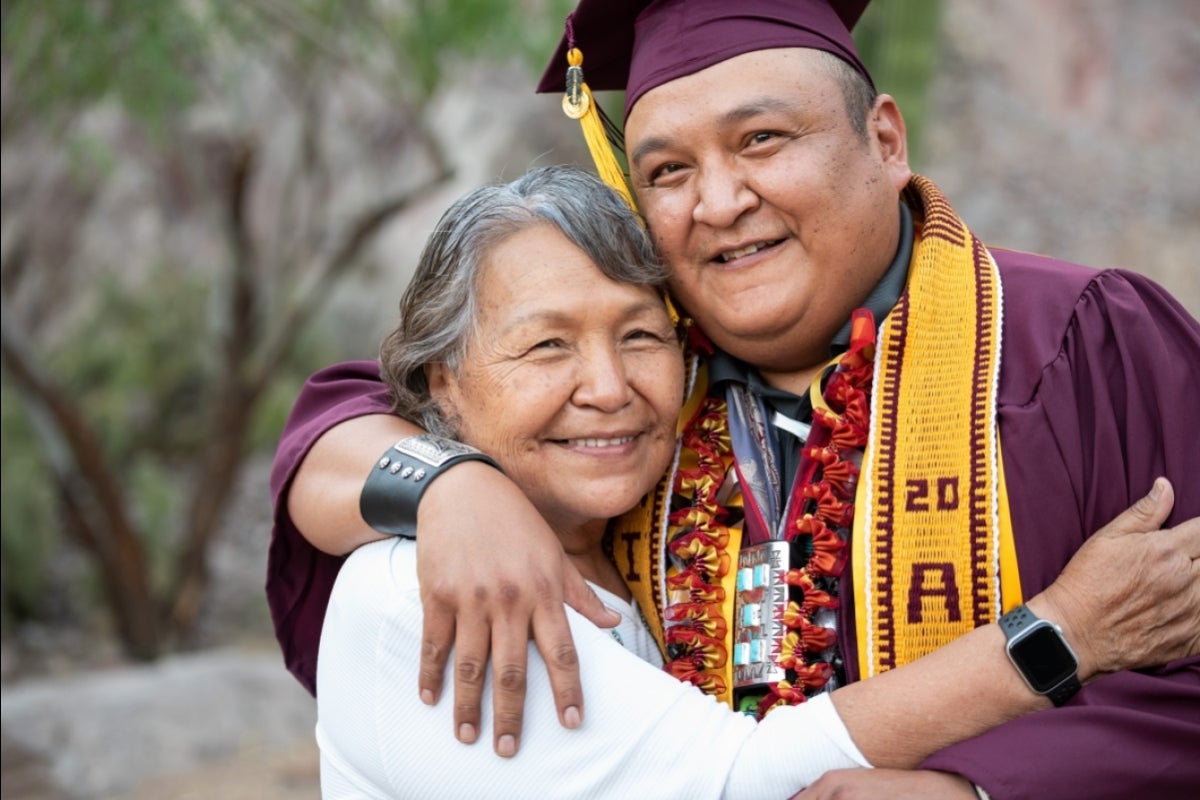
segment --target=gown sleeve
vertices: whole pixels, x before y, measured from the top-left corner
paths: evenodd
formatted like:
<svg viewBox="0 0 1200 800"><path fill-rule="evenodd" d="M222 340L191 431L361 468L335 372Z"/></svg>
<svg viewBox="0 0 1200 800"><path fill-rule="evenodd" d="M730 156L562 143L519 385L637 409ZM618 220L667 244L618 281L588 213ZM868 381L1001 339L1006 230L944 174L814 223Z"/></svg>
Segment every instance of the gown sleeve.
<svg viewBox="0 0 1200 800"><path fill-rule="evenodd" d="M1174 483L1176 502L1168 527L1200 514L1200 324L1163 290L1144 277L1123 271L1094 272L1065 302L1057 273L1016 269L1006 278L1004 367L999 412L1007 481L1024 596L1029 598L1051 583L1084 540L1147 492L1154 478L1163 474ZM1023 717L933 755L922 766L961 774L986 790L992 798L1194 798L1200 777L1200 659L1193 657L1150 670L1117 673L1091 682L1064 707Z"/></svg>
<svg viewBox="0 0 1200 800"><path fill-rule="evenodd" d="M273 464L270 481L274 512L272 534L268 554L266 593L277 637L287 667L308 691L315 694L318 644L328 599L343 558L325 554L311 545L295 526L287 511L287 493L297 469L310 449L323 433L341 422L369 414L389 413L390 404L386 387L380 380L377 361L356 361L334 365L312 375L304 385L283 431Z"/></svg>

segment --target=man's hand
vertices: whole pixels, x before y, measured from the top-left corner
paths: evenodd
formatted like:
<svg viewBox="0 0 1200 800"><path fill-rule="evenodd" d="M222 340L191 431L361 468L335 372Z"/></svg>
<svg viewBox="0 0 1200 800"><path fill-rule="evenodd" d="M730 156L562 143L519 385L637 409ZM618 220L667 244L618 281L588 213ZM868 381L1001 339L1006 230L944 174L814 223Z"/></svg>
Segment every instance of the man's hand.
<svg viewBox="0 0 1200 800"><path fill-rule="evenodd" d="M620 616L604 607L565 555L557 537L521 491L499 471L478 462L465 462L453 468L425 490L418 513L418 572L424 615L419 687L422 700L431 705L439 700L450 649L454 647L454 722L457 739L467 744L475 741L480 727L481 699L490 651L493 677L494 749L501 756L514 756L520 742L525 695L527 645L531 634L547 665L561 724L575 729L582 721L583 699L576 652L563 606L564 601L602 628L617 625Z"/></svg>
<svg viewBox="0 0 1200 800"><path fill-rule="evenodd" d="M972 784L961 776L929 770L906 770L857 768L830 771L795 796L796 800L879 800L884 797L891 800L977 800L977 795Z"/></svg>
<svg viewBox="0 0 1200 800"><path fill-rule="evenodd" d="M1159 530L1175 502L1171 483L1160 477L1149 494L1086 541L1054 583L1029 602L1035 613L1059 623L1080 660L1081 677L1160 664L1200 652L1200 548L1200 518L1195 518L1170 529Z"/></svg>

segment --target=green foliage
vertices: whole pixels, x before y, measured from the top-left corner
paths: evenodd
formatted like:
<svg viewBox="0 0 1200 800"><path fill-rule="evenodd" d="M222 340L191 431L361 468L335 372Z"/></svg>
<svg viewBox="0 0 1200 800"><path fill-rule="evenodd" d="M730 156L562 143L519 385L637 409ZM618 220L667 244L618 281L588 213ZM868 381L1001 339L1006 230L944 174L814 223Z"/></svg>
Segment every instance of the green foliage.
<svg viewBox="0 0 1200 800"><path fill-rule="evenodd" d="M79 2L75 0L17 0L3 5L3 48L14 96L21 98L19 110L39 117L72 110L111 96L133 115L158 126L175 110L191 102L196 90L190 74L205 53L202 33L184 3L167 0L108 0L104 2Z"/></svg>
<svg viewBox="0 0 1200 800"><path fill-rule="evenodd" d="M236 94L229 86L261 62L283 91L295 91L301 103L328 89L342 76L379 83L400 97L427 99L450 58L520 54L540 69L574 0L238 0L84 0L13 0L0 6L5 86L3 137L7 148L15 133L32 134L69 158L71 176L82 194L103 192L123 170L119 159L140 159L144 173L172 180L162 167L193 161L170 157L178 139L169 135L192 108L236 112ZM40 364L78 405L101 441L102 458L115 469L149 558L152 585L162 588L178 543L190 472L214 437L210 421L220 353L228 265L194 263L158 264L135 279L123 265L87 263L86 252L68 256L88 284L76 289L90 304L76 316L56 318L43 327L55 340L38 342ZM41 443L11 381L3 383L3 608L5 619L36 617L47 598L45 566L66 543ZM300 385L315 364L330 362L333 349L312 326L274 372L255 409L247 449L273 449ZM141 131L151 133L152 141L118 149L75 121L101 105L119 111L126 144ZM214 214L201 185L190 185L181 213ZM101 583L90 573L71 588L98 593ZM90 218L63 219L64 242ZM270 331L276 309L263 309L258 330Z"/></svg>
<svg viewBox="0 0 1200 800"><path fill-rule="evenodd" d="M204 445L206 391L214 379L214 336L208 314L211 282L184 269L164 266L154 271L154 279L131 287L111 278L102 279L96 289L99 296L89 312L47 357L48 365L88 414L110 457L116 464L129 464L138 452L148 452L176 464L189 457Z"/></svg>
<svg viewBox="0 0 1200 800"><path fill-rule="evenodd" d="M176 539L182 491L179 468L204 445L206 387L212 384L211 337L204 311L210 286L179 269L158 269L155 280L129 290L111 279L100 283L96 303L45 356L47 368L85 412L105 451L102 457L114 464L133 504L150 567L150 580L160 588L165 585L172 559L171 543ZM62 544L49 469L13 389L4 386L4 484L3 532L5 617L40 617L45 605L43 578L46 562ZM85 576L85 585L76 587L92 601L99 602L99 582Z"/></svg>
<svg viewBox="0 0 1200 800"><path fill-rule="evenodd" d="M458 0L450 4L441 0L414 0L413 15L401 29L401 42L412 60L420 85L430 92L436 84L442 54L447 48L463 54L520 55L538 70L544 65L563 30L563 21L575 4L574 0L531 4L526 8L509 0Z"/></svg>
<svg viewBox="0 0 1200 800"><path fill-rule="evenodd" d="M0 484L0 566L3 575L2 610L4 621L37 617L43 606L43 565L60 544L53 520L53 488L46 478L47 467L24 406L5 372L0 380L0 437L3 441L3 478Z"/></svg>
<svg viewBox="0 0 1200 800"><path fill-rule="evenodd" d="M437 85L446 55L516 55L522 57L535 69L541 69L562 32L564 19L575 4L574 0L553 0L542 2L515 3L511 0L456 0L450 4L443 0L411 0L408 13L390 18L389 37L412 71L417 85L425 97L430 96Z"/></svg>
<svg viewBox="0 0 1200 800"><path fill-rule="evenodd" d="M448 55L520 55L539 68L562 30L563 21L575 0L531 0L515 4L510 0L413 0L403 3L336 0L300 0L201 4L172 0L109 0L100 3L75 0L15 0L3 4L3 49L12 102L4 119L5 137L13 123L73 113L101 100L114 99L123 109L161 135L173 114L187 108L200 94L206 66L230 53L223 45L276 53L304 68L323 58L355 68L377 60L378 51L388 51L402 73L394 77L425 99L435 90Z"/></svg>
<svg viewBox="0 0 1200 800"><path fill-rule="evenodd" d="M927 94L936 62L942 10L941 0L906 0L902 2L878 2L870 4L854 31L854 38L861 57L871 73L878 91L895 97L904 115L908 130L909 160L916 170L919 166L927 103Z"/></svg>

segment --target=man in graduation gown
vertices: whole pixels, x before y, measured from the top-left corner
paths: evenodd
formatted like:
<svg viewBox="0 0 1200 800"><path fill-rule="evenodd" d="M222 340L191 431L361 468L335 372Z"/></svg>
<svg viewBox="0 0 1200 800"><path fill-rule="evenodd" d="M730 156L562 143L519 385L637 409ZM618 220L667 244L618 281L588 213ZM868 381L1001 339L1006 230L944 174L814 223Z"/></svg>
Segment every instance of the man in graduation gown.
<svg viewBox="0 0 1200 800"><path fill-rule="evenodd" d="M1167 475L1177 489L1169 526L1200 515L1200 445L1193 408L1200 383L1200 324L1160 287L1133 272L1094 269L978 243L934 184L908 172L902 119L891 98L876 97L848 33L866 3L751 3L731 11L718 2L582 3L539 89L562 92L568 52L583 53L590 87L624 89L632 191L673 274L671 291L684 316L693 378L683 415L677 465L644 505L613 526L613 552L677 676L753 713L886 670L1017 607L1055 579L1081 543ZM1093 682L1052 710L1021 718L933 756L924 767L964 777L992 797L1173 797L1200 784L1200 660L1191 658L1145 672L1115 674ZM266 588L288 668L312 691L322 614L341 559L318 551L292 520L302 515L313 542L341 553L374 534L359 514L357 488L382 449L414 428L395 417L374 361L323 369L306 384L282 438L271 481L277 512ZM771 657L784 671L770 680L746 682L742 590L748 555L769 542L787 542L789 591L782 640ZM536 548L487 493L450 492L451 477L438 479L463 520L486 520L487 533L438 534L429 551L454 552L504 537L460 595L482 580L521 585L506 563L537 564ZM824 144L828 81L791 86L789 69L811 56L791 48L831 55L864 83L833 97L842 117L860 96L866 121ZM485 466L456 467L458 486L483 485ZM288 494L304 468L322 490ZM497 670L514 656L493 641ZM459 625L459 651L480 651ZM465 560L428 557L430 569Z"/></svg>

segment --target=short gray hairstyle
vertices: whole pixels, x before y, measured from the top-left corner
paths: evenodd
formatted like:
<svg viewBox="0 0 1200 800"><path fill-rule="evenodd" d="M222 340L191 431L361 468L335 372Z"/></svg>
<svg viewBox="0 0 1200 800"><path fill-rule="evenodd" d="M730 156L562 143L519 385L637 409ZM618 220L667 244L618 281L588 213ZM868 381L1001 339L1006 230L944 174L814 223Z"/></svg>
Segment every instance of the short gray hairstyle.
<svg viewBox="0 0 1200 800"><path fill-rule="evenodd" d="M453 372L458 371L477 320L479 272L492 249L516 233L540 225L551 224L581 249L607 277L619 282L663 288L667 274L643 225L621 197L595 176L577 167L553 166L534 169L512 182L487 185L460 198L444 213L427 242L415 272L401 300L399 325L381 342L380 354L381 375L392 393L393 411L434 433L455 435L451 425L431 397L425 366L442 362Z"/></svg>
<svg viewBox="0 0 1200 800"><path fill-rule="evenodd" d="M838 82L841 89L848 117L853 129L864 143L867 139L867 120L873 108L877 93L871 83L856 69L844 60L824 50L816 50L824 64L825 68Z"/></svg>

